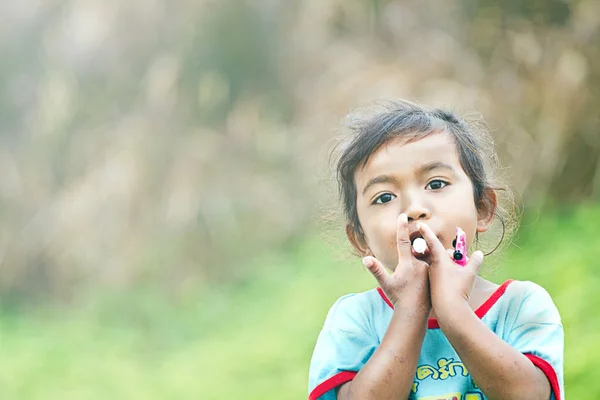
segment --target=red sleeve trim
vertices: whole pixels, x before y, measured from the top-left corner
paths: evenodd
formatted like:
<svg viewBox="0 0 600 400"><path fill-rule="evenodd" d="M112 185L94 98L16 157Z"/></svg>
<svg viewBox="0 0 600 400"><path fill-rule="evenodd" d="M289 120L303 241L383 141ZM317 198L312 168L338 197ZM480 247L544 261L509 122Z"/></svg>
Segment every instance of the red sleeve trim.
<svg viewBox="0 0 600 400"><path fill-rule="evenodd" d="M509 284L513 282L513 280L507 280L498 287L495 291L474 313L481 319L501 297L505 292ZM380 286L376 289L380 295L389 307L393 309L393 305L387 297ZM440 327L438 321L431 317L428 321L428 329L439 329Z"/></svg>
<svg viewBox="0 0 600 400"><path fill-rule="evenodd" d="M542 370L548 379L556 399L557 400L561 400L561 396L560 387L557 374L552 365L545 360L537 356L528 353L524 354L535 366Z"/></svg>
<svg viewBox="0 0 600 400"><path fill-rule="evenodd" d="M352 380L357 374L357 372L347 371L343 371L339 373L326 380L314 388L307 398L310 400L315 400L317 399L327 392L347 382Z"/></svg>

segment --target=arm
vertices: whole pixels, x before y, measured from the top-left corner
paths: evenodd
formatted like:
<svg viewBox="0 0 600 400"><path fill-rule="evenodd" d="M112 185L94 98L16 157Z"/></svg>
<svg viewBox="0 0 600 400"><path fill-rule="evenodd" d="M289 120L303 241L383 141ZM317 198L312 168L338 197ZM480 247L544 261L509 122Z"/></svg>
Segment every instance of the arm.
<svg viewBox="0 0 600 400"><path fill-rule="evenodd" d="M524 355L504 341L488 328L473 312L466 300L462 304L446 303L435 311L441 328L472 376L474 380L486 396L491 399L529 400L534 399L542 399L546 400L550 398L550 385L544 373L539 369Z"/></svg>
<svg viewBox="0 0 600 400"><path fill-rule="evenodd" d="M432 260L429 271L431 299L440 327L458 354L477 384L487 397L494 400L505 399L515 400L524 399L550 399L550 384L544 373L540 370L524 355L489 329L473 312L468 302L473 283L483 261L483 254L479 251L474 252L466 266L460 266L451 261L441 243L426 224L421 224L420 229L431 250Z"/></svg>
<svg viewBox="0 0 600 400"><path fill-rule="evenodd" d="M398 255L398 264L391 275L375 257L366 257L363 261L365 265L374 276L394 306L394 314L380 345L368 361L351 382L345 384L339 389L338 398L342 400L352 399L363 400L375 399L379 400L408 398L414 380L417 364L426 330L427 319L431 308L427 267L425 262L417 260L413 257L409 235L408 222L406 214L401 214L398 219L396 240Z"/></svg>
<svg viewBox="0 0 600 400"><path fill-rule="evenodd" d="M339 389L338 398L342 400L351 399L395 399L408 398L414 379L420 352L426 329L426 324L429 311L428 307L415 305L414 309L406 310L400 307L396 308L386 333L380 345L369 360L352 381L345 384Z"/></svg>

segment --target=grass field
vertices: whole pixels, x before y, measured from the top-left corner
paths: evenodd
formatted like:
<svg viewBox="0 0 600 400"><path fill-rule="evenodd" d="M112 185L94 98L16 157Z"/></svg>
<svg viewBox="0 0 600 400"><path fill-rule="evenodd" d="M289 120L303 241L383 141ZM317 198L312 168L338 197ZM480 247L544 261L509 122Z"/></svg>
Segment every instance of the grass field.
<svg viewBox="0 0 600 400"><path fill-rule="evenodd" d="M309 239L290 254L265 256L253 261L256 273L244 282L217 288L202 288L176 300L163 298L150 289L129 293L105 292L75 306L17 313L5 311L0 316L0 399L204 399L301 399L307 396L307 373L311 352L327 311L334 300L345 293L365 290L374 286L374 280L362 268L359 259L334 260L334 252L319 239ZM497 282L510 278L535 281L548 289L561 312L566 335L566 395L575 399L594 399L600 396L600 279L600 206L587 206L526 221L513 248L508 252L501 268L489 278Z"/></svg>

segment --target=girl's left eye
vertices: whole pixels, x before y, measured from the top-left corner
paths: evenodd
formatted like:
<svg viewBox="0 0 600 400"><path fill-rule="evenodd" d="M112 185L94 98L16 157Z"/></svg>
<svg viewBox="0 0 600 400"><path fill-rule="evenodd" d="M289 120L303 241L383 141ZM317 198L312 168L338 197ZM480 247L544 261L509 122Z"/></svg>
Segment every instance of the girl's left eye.
<svg viewBox="0 0 600 400"><path fill-rule="evenodd" d="M427 184L426 189L434 190L438 190L443 188L448 185L448 183L442 180L437 179L431 181Z"/></svg>

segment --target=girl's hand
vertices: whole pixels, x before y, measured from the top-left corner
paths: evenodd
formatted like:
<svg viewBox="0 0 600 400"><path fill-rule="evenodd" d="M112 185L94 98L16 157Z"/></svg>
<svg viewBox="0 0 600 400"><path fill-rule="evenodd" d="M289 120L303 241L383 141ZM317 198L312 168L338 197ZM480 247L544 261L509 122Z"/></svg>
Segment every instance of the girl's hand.
<svg viewBox="0 0 600 400"><path fill-rule="evenodd" d="M396 309L399 306L405 306L409 309L417 308L430 310L431 304L429 293L429 281L426 262L413 258L409 233L407 214L400 214L397 220L397 228L396 241L398 256L398 263L395 269L391 272L378 260L374 257L368 256L363 259L364 264L375 278Z"/></svg>
<svg viewBox="0 0 600 400"><path fill-rule="evenodd" d="M461 303L468 303L473 284L483 262L483 255L481 251L475 251L470 257L468 262L465 266L461 266L454 262L452 258L452 250L446 250L432 230L425 223L419 223L417 226L423 237L425 239L430 250L431 258L429 269L429 278L432 304L437 316L447 310L451 310Z"/></svg>

